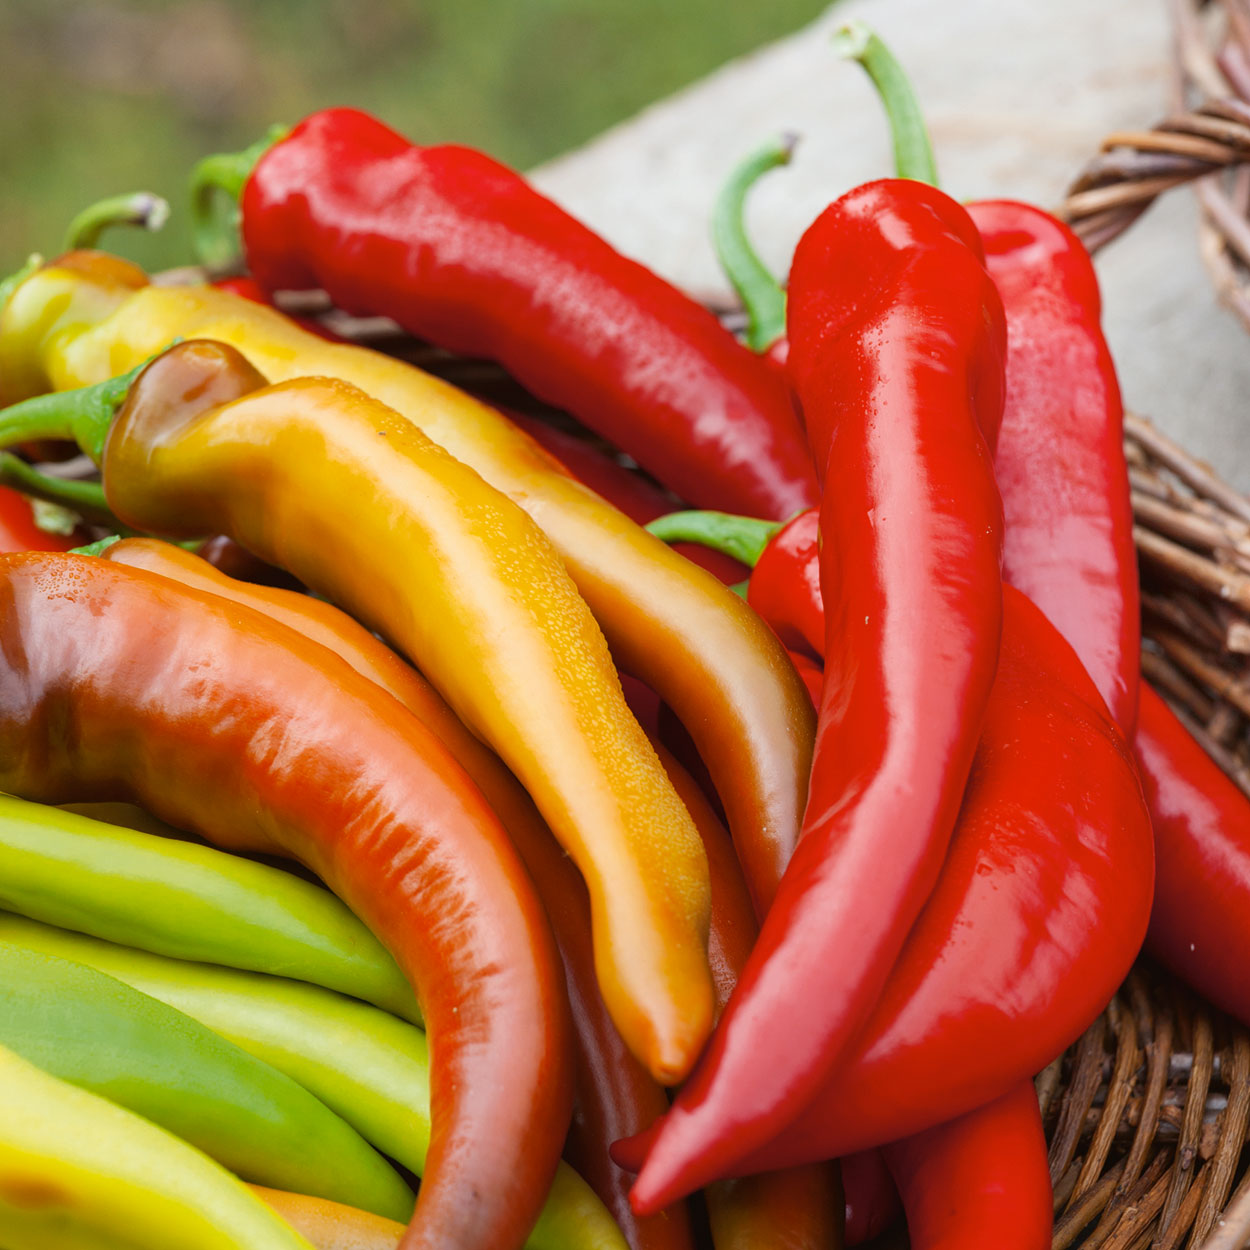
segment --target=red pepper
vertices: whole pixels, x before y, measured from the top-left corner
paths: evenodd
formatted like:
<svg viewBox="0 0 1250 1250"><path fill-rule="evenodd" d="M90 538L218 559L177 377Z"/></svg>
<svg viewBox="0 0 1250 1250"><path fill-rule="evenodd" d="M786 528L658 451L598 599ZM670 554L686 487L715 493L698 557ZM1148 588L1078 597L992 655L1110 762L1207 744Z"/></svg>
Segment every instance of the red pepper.
<svg viewBox="0 0 1250 1250"><path fill-rule="evenodd" d="M887 1230L901 1213L901 1204L896 1186L885 1164L880 1150L874 1149L846 1156L840 1162L846 1202L845 1228L844 1239L846 1247L853 1247L875 1239Z"/></svg>
<svg viewBox="0 0 1250 1250"><path fill-rule="evenodd" d="M656 1139L633 1192L636 1209L645 1210L735 1170L740 1160L786 1129L835 1070L874 1007L913 923L938 879L975 751L994 675L1001 623L1000 508L988 445L1002 413L1004 334L1001 304L981 261L975 229L957 203L924 184L895 179L868 184L835 201L805 234L796 251L789 292L790 365L825 492L820 517L822 588L828 610L825 681L812 782L803 832L736 993Z"/></svg>
<svg viewBox="0 0 1250 1250"><path fill-rule="evenodd" d="M710 511L671 512L648 519L647 530L679 548L700 544L709 552L725 555L753 567L747 586L747 601L769 624L788 648L823 658L826 628L820 582L819 547L819 509L811 508L782 523Z"/></svg>
<svg viewBox="0 0 1250 1250"><path fill-rule="evenodd" d="M1148 951L1212 1002L1244 1022L1250 1022L1250 982L1245 969L1245 951L1250 948L1250 802L1199 745L1158 694L1142 684L1136 745L1145 791L1153 818L1158 871L1156 892L1147 940Z"/></svg>
<svg viewBox="0 0 1250 1250"><path fill-rule="evenodd" d="M417 990L430 1035L433 1133L413 1226L403 1242L405 1250L521 1246L545 1198L566 1132L571 1102L571 1049L563 982L547 920L507 836L475 787L437 739L391 697L327 649L247 608L145 571L97 559L59 553L0 557L0 788L44 803L124 798L227 849L278 853L297 858L324 879L387 945Z"/></svg>
<svg viewBox="0 0 1250 1250"><path fill-rule="evenodd" d="M1051 1250L1053 1203L1046 1144L1037 1097L1031 1080L1024 1080L996 1101L945 1124L885 1148L883 1153L904 1202L910 1250Z"/></svg>
<svg viewBox="0 0 1250 1250"><path fill-rule="evenodd" d="M420 148L361 111L339 108L313 114L262 155L243 188L240 205L248 267L265 289L322 287L345 310L390 316L413 334L460 353L498 361L535 395L574 415L628 453L684 499L757 515L785 517L817 498L811 465L783 380L731 336L707 310L644 267L628 259L506 167L472 149L449 145Z"/></svg>
<svg viewBox="0 0 1250 1250"><path fill-rule="evenodd" d="M985 244L987 266L1004 302L1008 329L1007 399L994 465L1004 507L1003 578L1029 595L1077 651L1121 729L1130 736L1135 721L1140 665L1139 592L1127 469L1123 449L1123 408L1112 359L1099 325L1101 304L1094 267L1082 243L1069 228L1038 208L1018 202L992 201L968 206Z"/></svg>
<svg viewBox="0 0 1250 1250"><path fill-rule="evenodd" d="M31 550L66 551L86 540L82 534L76 532L69 535L53 534L39 528L35 521L30 499L19 492L0 486L0 553L10 553Z"/></svg>
<svg viewBox="0 0 1250 1250"><path fill-rule="evenodd" d="M1004 625L999 666L978 752L939 884L913 927L877 1006L846 1060L826 1081L800 1117L771 1142L736 1165L744 1171L837 1156L910 1136L983 1105L1039 1070L1082 1033L1120 983L1140 948L1154 889L1150 826L1132 756L1079 659L1050 623L1024 596L1008 587L1004 592ZM624 1163L636 1158L642 1143L628 1143L613 1152ZM642 1203L637 1206L667 1199L666 1191L653 1189Z"/></svg>

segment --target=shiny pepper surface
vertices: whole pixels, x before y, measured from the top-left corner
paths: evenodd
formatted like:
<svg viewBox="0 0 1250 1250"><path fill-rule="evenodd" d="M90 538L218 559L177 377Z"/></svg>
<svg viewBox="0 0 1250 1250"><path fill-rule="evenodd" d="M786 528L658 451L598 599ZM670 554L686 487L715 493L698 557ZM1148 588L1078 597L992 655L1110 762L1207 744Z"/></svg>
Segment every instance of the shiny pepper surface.
<svg viewBox="0 0 1250 1250"><path fill-rule="evenodd" d="M713 774L758 911L768 906L798 836L810 767L815 720L804 686L774 636L742 600L570 477L547 453L498 413L406 363L360 347L326 343L275 311L213 287L153 287L136 267L101 253L70 253L22 282L0 313L0 398L7 402L106 380L163 350L177 337L207 337L232 344L272 382L312 375L347 380L386 404L527 511L553 543L607 638L617 663L658 691L687 727Z"/></svg>
<svg viewBox="0 0 1250 1250"><path fill-rule="evenodd" d="M497 360L535 395L573 414L622 449L680 495L705 506L780 518L816 501L816 480L783 380L734 339L705 308L645 267L627 258L511 170L478 151L454 145L419 147L363 112L339 107L313 114L262 156L242 191L242 224L248 267L267 290L321 288L349 312L389 316L415 335L465 355Z"/></svg>
<svg viewBox="0 0 1250 1250"><path fill-rule="evenodd" d="M586 879L595 916L598 979L622 1036L658 1079L671 1084L687 1071L711 1026L712 994L706 954L709 895L706 861L697 831L640 727L627 709L605 641L554 551L525 512L379 402L338 380L300 379L270 387L230 347L191 340L158 357L136 380L109 433L103 460L104 490L115 513L129 525L158 532L223 532L348 609L407 653L473 732L490 744L516 774ZM348 519L324 506L327 500L362 500Z"/></svg>
<svg viewBox="0 0 1250 1250"><path fill-rule="evenodd" d="M1129 970L1144 937L1154 885L1151 827L1132 754L1075 653L1031 601L1006 587L1002 649L996 679L957 828L937 887L910 933L881 999L844 1065L833 1074L798 1121L743 1166L768 1166L852 1152L912 1135L983 1105L1039 1071L1088 1027Z"/></svg>
<svg viewBox="0 0 1250 1250"><path fill-rule="evenodd" d="M407 1249L522 1245L551 1182L571 1112L570 1041L562 978L547 922L502 828L464 772L397 702L321 647L300 648L293 634L257 614L142 571L72 554L0 556L0 789L44 802L125 797L227 849L272 852L296 857L327 881L389 948L418 991L431 1039L433 1136Z"/></svg>
<svg viewBox="0 0 1250 1250"><path fill-rule="evenodd" d="M870 1013L942 866L974 754L995 670L1001 621L1001 508L993 477L992 444L1002 412L1005 333L1001 304L982 262L976 233L960 205L923 184L895 179L861 186L830 206L804 235L795 253L789 292L789 364L825 492L820 517L822 595L826 606L825 683L804 831L742 978L704 1056L657 1137L633 1194L640 1210L734 1171L738 1161L786 1128L833 1070Z"/></svg>
<svg viewBox="0 0 1250 1250"><path fill-rule="evenodd" d="M1092 259L1069 227L1032 205L1004 200L970 204L969 212L984 242L987 267L1003 299L1008 329L1007 398L995 456L995 472L1004 506L1004 579L1028 594L1077 651L1123 732L1131 734L1136 715L1140 657L1139 593L1128 476L1123 447L1123 408L1112 359L1100 327L1101 301Z"/></svg>

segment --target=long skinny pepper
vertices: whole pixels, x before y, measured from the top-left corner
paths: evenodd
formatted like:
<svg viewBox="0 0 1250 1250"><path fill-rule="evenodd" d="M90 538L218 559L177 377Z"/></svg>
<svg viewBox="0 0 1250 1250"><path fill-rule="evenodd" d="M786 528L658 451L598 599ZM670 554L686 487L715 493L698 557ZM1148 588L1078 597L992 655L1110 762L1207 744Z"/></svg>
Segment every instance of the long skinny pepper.
<svg viewBox="0 0 1250 1250"><path fill-rule="evenodd" d="M825 683L810 794L800 841L737 988L699 1065L664 1124L634 1191L647 1205L733 1171L737 1161L783 1131L834 1069L874 1006L906 937L938 878L965 788L996 667L1001 623L1001 508L993 478L991 446L1002 414L1005 331L1001 302L984 267L975 230L961 206L923 183L895 180L866 184L833 203L809 229L796 249L789 294L789 366L825 492L820 521L822 593L827 610Z"/></svg>
<svg viewBox="0 0 1250 1250"><path fill-rule="evenodd" d="M228 849L274 852L298 858L324 879L384 942L415 986L430 1033L433 1131L426 1172L404 1250L521 1246L540 1208L557 1164L571 1109L569 1026L558 959L544 916L506 834L458 764L396 701L322 647L301 648L293 633L262 616L146 572L71 553L0 557L0 789L45 803L123 797Z"/></svg>

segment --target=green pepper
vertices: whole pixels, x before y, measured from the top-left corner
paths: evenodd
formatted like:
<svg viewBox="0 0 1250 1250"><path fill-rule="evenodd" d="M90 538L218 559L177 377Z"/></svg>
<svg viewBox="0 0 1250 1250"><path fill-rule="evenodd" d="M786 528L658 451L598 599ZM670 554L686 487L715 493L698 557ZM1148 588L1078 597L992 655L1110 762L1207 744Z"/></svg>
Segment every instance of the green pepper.
<svg viewBox="0 0 1250 1250"><path fill-rule="evenodd" d="M430 1133L428 1057L424 1032L377 1009L318 987L269 976L170 959L61 930L0 912L0 943L11 943L93 967L183 1012L305 1086L375 1146L418 1175L423 1174ZM623 1237L608 1211L576 1172L561 1162L546 1203L526 1244L529 1250L626 1250Z"/></svg>
<svg viewBox="0 0 1250 1250"><path fill-rule="evenodd" d="M414 1200L407 1186L379 1155L343 1120L289 1077L242 1050L191 1018L103 973L68 960L0 940L0 1044L55 1076L105 1097L175 1133L248 1180L345 1202L401 1221L410 1218Z"/></svg>
<svg viewBox="0 0 1250 1250"><path fill-rule="evenodd" d="M105 824L68 811L0 794L0 907L52 924L169 956L277 974L349 993L417 1023L421 1018L412 990L390 955L349 909L327 890L284 871L194 843L166 839Z"/></svg>
<svg viewBox="0 0 1250 1250"><path fill-rule="evenodd" d="M111 1102L53 1077L0 1046L0 1234L4 1250L171 1250L240 1250L313 1250L309 1243L289 1227L226 1170L183 1141Z"/></svg>

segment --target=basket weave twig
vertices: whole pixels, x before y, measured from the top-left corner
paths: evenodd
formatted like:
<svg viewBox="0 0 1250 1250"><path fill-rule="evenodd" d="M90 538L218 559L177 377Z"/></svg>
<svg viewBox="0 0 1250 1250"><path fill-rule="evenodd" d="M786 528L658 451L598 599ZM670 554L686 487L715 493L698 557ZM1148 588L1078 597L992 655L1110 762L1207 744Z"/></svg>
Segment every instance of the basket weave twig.
<svg viewBox="0 0 1250 1250"><path fill-rule="evenodd" d="M1236 1249L1250 1243L1250 1176L1246 1148L1250 1111L1250 1032L1181 987L1151 963L1142 960L1111 1004L1080 1041L1038 1077L1055 1185L1055 1250ZM1125 430L1142 586L1143 674L1169 702L1213 758L1250 795L1250 500L1140 416L1128 415ZM1112 133L1072 187L1060 212L1095 251L1129 228L1160 193L1193 182L1200 210L1200 251L1220 297L1250 329L1250 1L1173 0L1176 38L1172 113L1150 131Z"/></svg>

